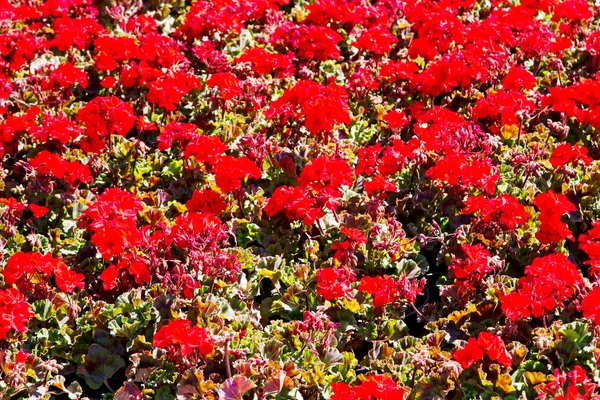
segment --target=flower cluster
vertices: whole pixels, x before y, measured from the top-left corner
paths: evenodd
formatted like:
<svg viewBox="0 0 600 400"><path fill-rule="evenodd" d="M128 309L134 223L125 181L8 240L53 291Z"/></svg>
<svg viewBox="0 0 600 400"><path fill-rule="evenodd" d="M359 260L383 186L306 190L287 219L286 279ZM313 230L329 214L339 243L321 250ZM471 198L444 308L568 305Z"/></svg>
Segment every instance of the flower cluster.
<svg viewBox="0 0 600 400"><path fill-rule="evenodd" d="M388 376L384 375L369 375L360 385L350 386L344 383L336 383L332 385L333 393L331 399L340 400L344 399L361 400L366 400L374 398L381 399L386 399L390 398L399 399L405 399L408 393L407 389L399 386L396 382Z"/></svg>
<svg viewBox="0 0 600 400"><path fill-rule="evenodd" d="M508 318L512 320L531 317L542 317L555 310L557 306L561 306L573 295L575 290L583 285L581 273L574 264L569 261L563 254L552 254L544 257L536 258L533 263L525 268L525 276L520 279L517 290L507 295L502 298L502 308Z"/></svg>
<svg viewBox="0 0 600 400"><path fill-rule="evenodd" d="M593 398L599 395L597 366L600 353L600 133L600 8L595 0L306 0L201 0L179 1L95 0L2 0L0 8L0 398L106 398L248 399Z"/></svg>
<svg viewBox="0 0 600 400"><path fill-rule="evenodd" d="M483 331L478 334L477 339L473 338L469 338L467 345L453 353L452 357L465 369L469 368L474 364L480 361L485 357L492 361L496 361L506 367L510 367L512 364L512 360L510 354L506 351L504 342L501 338L489 332Z"/></svg>

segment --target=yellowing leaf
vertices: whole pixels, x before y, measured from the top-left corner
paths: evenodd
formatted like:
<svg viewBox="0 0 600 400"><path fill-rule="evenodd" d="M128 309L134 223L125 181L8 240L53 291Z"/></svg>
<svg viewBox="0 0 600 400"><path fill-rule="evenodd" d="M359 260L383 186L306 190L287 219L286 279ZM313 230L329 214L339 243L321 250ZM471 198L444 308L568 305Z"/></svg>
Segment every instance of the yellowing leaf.
<svg viewBox="0 0 600 400"><path fill-rule="evenodd" d="M496 381L496 387L500 388L504 393L508 394L513 392L517 390L512 386L512 381L511 377L507 374L502 374L500 375L499 375Z"/></svg>
<svg viewBox="0 0 600 400"><path fill-rule="evenodd" d="M342 300L342 304L345 309L350 311L354 313L356 313L360 311L360 305L356 299L349 300L345 298Z"/></svg>
<svg viewBox="0 0 600 400"><path fill-rule="evenodd" d="M540 383L548 381L547 380L546 375L540 372L530 372L528 371L524 373L524 377L527 381L529 383L532 385L536 385Z"/></svg>
<svg viewBox="0 0 600 400"><path fill-rule="evenodd" d="M501 130L501 134L503 138L503 139L507 140L511 139L515 139L518 137L519 129L517 126L513 125L504 125Z"/></svg>
<svg viewBox="0 0 600 400"><path fill-rule="evenodd" d="M282 275L281 271L273 271L263 268L258 270L259 275L268 278L274 283L278 282Z"/></svg>

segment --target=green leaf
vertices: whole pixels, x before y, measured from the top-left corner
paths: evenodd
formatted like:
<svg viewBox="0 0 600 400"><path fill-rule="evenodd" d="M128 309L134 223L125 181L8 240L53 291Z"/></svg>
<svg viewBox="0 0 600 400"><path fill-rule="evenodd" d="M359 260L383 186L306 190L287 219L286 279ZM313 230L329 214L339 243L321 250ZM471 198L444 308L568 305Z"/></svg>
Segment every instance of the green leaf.
<svg viewBox="0 0 600 400"><path fill-rule="evenodd" d="M77 373L85 378L86 383L92 390L97 390L120 369L125 367L125 362L120 356L113 354L106 348L97 344L92 344L89 349L87 354L83 356L82 364L79 367Z"/></svg>
<svg viewBox="0 0 600 400"><path fill-rule="evenodd" d="M53 305L51 301L47 299L43 300L40 300L33 303L31 307L36 319L40 321L46 321L55 316L56 312L53 307Z"/></svg>
<svg viewBox="0 0 600 400"><path fill-rule="evenodd" d="M584 323L580 322L573 322L565 325L559 331L580 348L592 342L592 336L589 331L588 325Z"/></svg>
<svg viewBox="0 0 600 400"><path fill-rule="evenodd" d="M367 340L374 340L378 338L377 326L374 322L369 322L359 328L359 335Z"/></svg>

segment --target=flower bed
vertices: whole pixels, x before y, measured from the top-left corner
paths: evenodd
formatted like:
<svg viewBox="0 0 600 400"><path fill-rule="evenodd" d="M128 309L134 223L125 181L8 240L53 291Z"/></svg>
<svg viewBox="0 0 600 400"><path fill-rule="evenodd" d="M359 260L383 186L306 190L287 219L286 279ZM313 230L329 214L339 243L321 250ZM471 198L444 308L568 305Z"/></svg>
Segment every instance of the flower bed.
<svg viewBox="0 0 600 400"><path fill-rule="evenodd" d="M310 0L4 0L0 10L0 398L111 399L500 399L600 399L600 193L600 5L592 0L501 1L497 0Z"/></svg>

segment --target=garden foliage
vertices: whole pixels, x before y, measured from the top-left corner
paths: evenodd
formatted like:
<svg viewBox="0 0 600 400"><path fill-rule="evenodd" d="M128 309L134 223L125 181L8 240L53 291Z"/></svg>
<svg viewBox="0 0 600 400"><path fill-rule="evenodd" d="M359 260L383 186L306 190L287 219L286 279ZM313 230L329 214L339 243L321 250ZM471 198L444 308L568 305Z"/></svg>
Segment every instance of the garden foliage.
<svg viewBox="0 0 600 400"><path fill-rule="evenodd" d="M593 0L1 0L0 9L0 398L59 399L306 399L359 400L390 399L600 399L600 6Z"/></svg>

